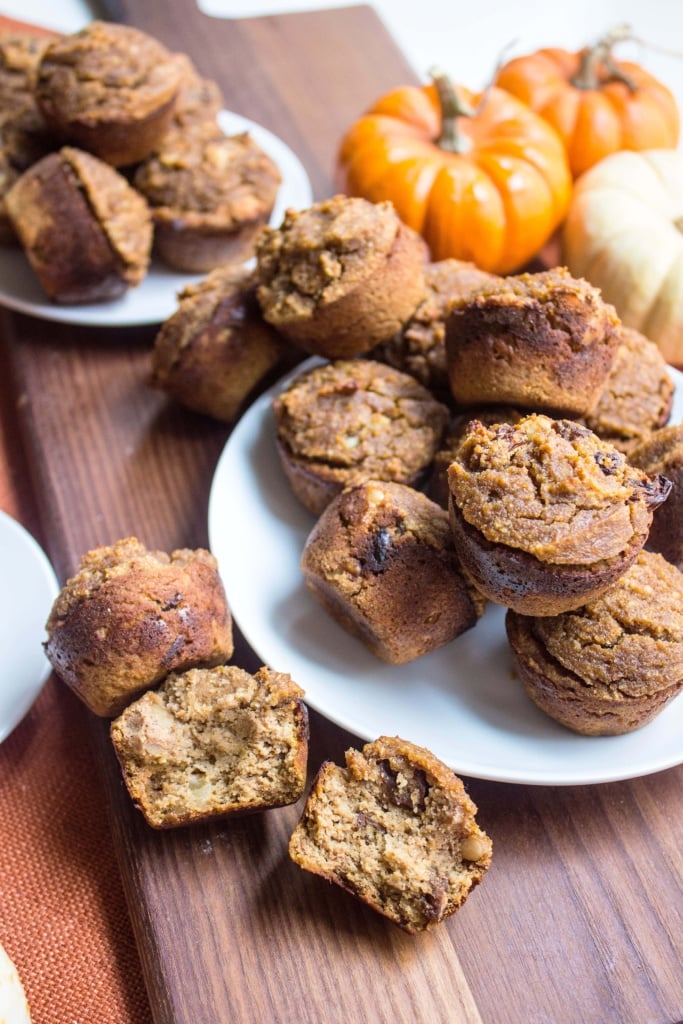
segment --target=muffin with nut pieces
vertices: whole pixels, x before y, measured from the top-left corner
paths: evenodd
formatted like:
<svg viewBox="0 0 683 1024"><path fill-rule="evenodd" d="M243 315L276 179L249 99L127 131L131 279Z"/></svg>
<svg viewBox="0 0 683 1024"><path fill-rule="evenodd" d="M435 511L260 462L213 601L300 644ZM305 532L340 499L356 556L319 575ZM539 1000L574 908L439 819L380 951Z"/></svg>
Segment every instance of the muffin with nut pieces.
<svg viewBox="0 0 683 1024"><path fill-rule="evenodd" d="M636 730L654 719L683 688L683 574L658 554L642 550L633 564L601 597L579 608L557 616L536 618L507 611L506 628L515 663L527 694L541 710L567 728L586 735L618 735Z"/></svg>
<svg viewBox="0 0 683 1024"><path fill-rule="evenodd" d="M372 477L414 486L423 479L438 447L448 418L448 410L412 377L375 360L335 360L304 371L273 399L277 446L285 474L295 495L313 514L318 515L343 488Z"/></svg>
<svg viewBox="0 0 683 1024"><path fill-rule="evenodd" d="M344 768L326 761L315 778L301 818L288 843L290 856L300 867L341 887L411 934L429 930L458 910L486 874L492 859L492 842L476 821L477 808L454 772L428 750L398 737L381 737L358 750L347 749Z"/></svg>
<svg viewBox="0 0 683 1024"><path fill-rule="evenodd" d="M553 419L542 414L530 414L514 424L495 424L489 427L471 420L448 471L450 495L449 513L456 547L465 569L479 590L488 598L526 615L554 615L580 606L602 594L628 569L646 542L655 509L667 498L671 485L662 477L651 477L628 463L624 455L578 422Z"/></svg>
<svg viewBox="0 0 683 1024"><path fill-rule="evenodd" d="M176 827L217 818L291 804L301 797L305 786L308 745L308 715L301 688L287 675L262 667L253 675L233 665L171 673L159 689L147 692L130 705L111 723L111 737L129 794L150 825L156 828Z"/></svg>
<svg viewBox="0 0 683 1024"><path fill-rule="evenodd" d="M374 655L391 664L404 664L445 645L476 624L487 603L464 575L453 545L447 513L422 493L400 484L372 480L346 489L328 505L306 540L300 563L306 585L318 602L345 630L362 642Z"/></svg>
<svg viewBox="0 0 683 1024"><path fill-rule="evenodd" d="M257 244L258 295L265 318L305 351L331 359L346 358L367 353L376 345L393 337L413 314L424 295L423 265L427 256L425 246L419 235L400 221L391 202L374 204L362 198L338 195L300 211L288 210L281 225L264 230Z"/></svg>
<svg viewBox="0 0 683 1024"><path fill-rule="evenodd" d="M446 344L449 379L452 393L458 403L470 405L488 403L513 405L521 409L580 417L591 412L602 393L618 347L620 322L613 307L603 301L600 291L584 280L573 278L564 267L551 270L500 278L455 301L446 323Z"/></svg>
<svg viewBox="0 0 683 1024"><path fill-rule="evenodd" d="M78 571L65 584L54 602L47 623L46 653L56 673L95 714L106 717L118 715L128 703L144 691L160 683L170 672L221 664L229 659L233 650L232 621L214 556L204 549L181 549L168 553L147 549L137 538L131 537L94 549L83 556Z"/></svg>

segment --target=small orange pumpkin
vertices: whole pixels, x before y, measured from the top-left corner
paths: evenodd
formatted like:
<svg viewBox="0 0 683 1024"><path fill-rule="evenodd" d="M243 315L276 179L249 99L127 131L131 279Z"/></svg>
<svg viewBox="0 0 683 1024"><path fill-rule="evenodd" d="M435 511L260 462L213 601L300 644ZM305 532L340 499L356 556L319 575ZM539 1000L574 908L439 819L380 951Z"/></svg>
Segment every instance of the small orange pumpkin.
<svg viewBox="0 0 683 1024"><path fill-rule="evenodd" d="M478 96L461 87L455 88L443 74L435 74L432 85L400 87L380 98L345 134L338 154L337 181L340 191L376 202L391 199L401 220L422 234L435 261L451 257L472 261L484 270L502 274L520 269L540 250L565 217L571 195L571 176L564 147L557 133L529 107L502 89L491 87Z"/></svg>
<svg viewBox="0 0 683 1024"><path fill-rule="evenodd" d="M565 142L573 175L577 177L605 157L616 151L677 147L679 132L679 114L675 98L667 88L640 66L631 62L617 62L612 55L614 44L632 37L628 26L618 26L592 46L575 53L559 48L546 48L510 61L503 66L496 77L496 84L514 94L554 126Z"/></svg>

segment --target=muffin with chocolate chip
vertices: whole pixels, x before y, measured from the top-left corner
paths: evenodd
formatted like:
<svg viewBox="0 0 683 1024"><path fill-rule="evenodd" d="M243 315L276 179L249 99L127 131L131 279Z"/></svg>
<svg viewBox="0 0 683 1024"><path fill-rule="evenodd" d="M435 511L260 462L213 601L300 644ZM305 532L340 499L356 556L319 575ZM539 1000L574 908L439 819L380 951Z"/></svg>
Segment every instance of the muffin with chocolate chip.
<svg viewBox="0 0 683 1024"><path fill-rule="evenodd" d="M575 610L551 617L535 618L508 611L505 624L515 663L527 694L542 711L571 730L588 735L617 735L630 732L652 721L683 688L683 574L660 555L642 550L635 561L602 596Z"/></svg>
<svg viewBox="0 0 683 1024"><path fill-rule="evenodd" d="M448 410L412 377L375 360L334 360L299 374L273 401L277 444L284 471L292 489L301 502L317 516L343 488L372 477L414 486L422 480L439 445L448 417Z"/></svg>
<svg viewBox="0 0 683 1024"><path fill-rule="evenodd" d="M533 413L514 424L495 424L489 427L471 420L448 471L451 524L458 554L473 582L486 597L526 615L553 615L581 606L606 591L631 565L647 540L655 508L665 500L670 490L670 482L632 467L621 452L578 423Z"/></svg>
<svg viewBox="0 0 683 1024"><path fill-rule="evenodd" d="M300 820L289 841L289 855L303 869L335 883L413 935L432 928L460 908L491 865L492 841L476 822L477 809L459 778L427 749L397 737L381 737L359 750L346 750L344 767L325 761L315 779Z"/></svg>

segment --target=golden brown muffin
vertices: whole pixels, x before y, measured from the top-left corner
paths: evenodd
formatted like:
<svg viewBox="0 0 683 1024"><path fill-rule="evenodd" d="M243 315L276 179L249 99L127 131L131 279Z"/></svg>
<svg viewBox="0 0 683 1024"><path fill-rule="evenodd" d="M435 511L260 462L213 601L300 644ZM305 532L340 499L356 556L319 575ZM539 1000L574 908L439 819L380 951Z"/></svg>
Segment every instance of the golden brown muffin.
<svg viewBox="0 0 683 1024"><path fill-rule="evenodd" d="M647 540L647 548L660 554L683 571L683 423L666 427L657 431L630 452L629 462L650 476L662 475L671 482L671 491L666 501L656 510Z"/></svg>
<svg viewBox="0 0 683 1024"><path fill-rule="evenodd" d="M322 764L289 845L290 856L302 868L335 883L411 934L429 930L457 910L482 880L492 860L492 842L475 821L477 809L459 778L427 749L396 737L382 737L358 750L347 749L343 768L329 761Z"/></svg>
<svg viewBox="0 0 683 1024"><path fill-rule="evenodd" d="M134 185L146 198L151 208L154 222L155 250L161 259L171 267L188 272L206 272L227 262L240 263L254 256L256 237L267 222L272 212L281 182L281 175L275 163L247 133L225 137L216 124L206 124L191 131L177 130L169 133L155 151L135 172Z"/></svg>
<svg viewBox="0 0 683 1024"><path fill-rule="evenodd" d="M140 30L124 25L94 20L80 31L53 41L46 50L39 65L36 86L36 99L50 131L58 138L91 152L114 166L129 165L144 159L155 147L169 128L181 80L181 69L174 57L160 42Z"/></svg>
<svg viewBox="0 0 683 1024"><path fill-rule="evenodd" d="M484 596L526 615L555 615L594 600L622 576L644 546L656 506L666 499L671 485L661 477L651 478L628 464L623 454L579 423L532 414L515 423L487 426L472 420L447 472L451 497L449 509L456 549L467 573Z"/></svg>
<svg viewBox="0 0 683 1024"><path fill-rule="evenodd" d="M111 725L111 737L130 796L149 824L156 828L176 827L231 815L287 805L299 799L305 787L308 745L308 714L303 700L304 692L289 676L263 667L253 676L234 665L172 673L158 690L148 692L127 707Z"/></svg>
<svg viewBox="0 0 683 1024"><path fill-rule="evenodd" d="M399 332L390 339L371 350L369 356L410 374L445 401L451 397L448 376L445 341L445 323L453 301L470 294L479 287L494 279L494 275L479 269L472 263L452 258L424 265L425 295L412 316Z"/></svg>
<svg viewBox="0 0 683 1024"><path fill-rule="evenodd" d="M183 53L174 53L173 57L180 70L180 83L178 95L174 107L169 131L181 130L187 132L202 130L207 123L215 127L217 116L224 104L222 92L217 82L201 76L189 56Z"/></svg>
<svg viewBox="0 0 683 1024"><path fill-rule="evenodd" d="M609 441L626 453L655 430L663 426L668 420L672 406L674 387L663 356L657 345L635 330L621 326L619 331L620 339L614 362L599 400L594 410L585 420L586 425L599 436Z"/></svg>
<svg viewBox="0 0 683 1024"><path fill-rule="evenodd" d="M168 554L148 549L134 536L86 553L76 574L67 581L53 605L47 624L46 654L58 674L97 716L117 716L132 699L162 681L170 672L217 665L227 661L233 652L232 622L215 559L208 551L181 549Z"/></svg>
<svg viewBox="0 0 683 1024"><path fill-rule="evenodd" d="M448 643L476 624L485 607L485 602L464 576L454 549L447 513L423 494L401 484L371 480L345 490L325 509L306 541L300 564L307 586L319 603L347 632L361 640L374 655L391 664L405 664Z"/></svg>
<svg viewBox="0 0 683 1024"><path fill-rule="evenodd" d="M412 315L424 295L423 267L426 247L418 234L402 224L390 202L374 204L361 198L338 195L300 211L288 210L280 227L265 229L257 243L257 266L260 283L258 294L265 318L306 351L332 359L361 355L395 335Z"/></svg>
<svg viewBox="0 0 683 1024"><path fill-rule="evenodd" d="M11 222L42 287L51 300L62 303L84 303L116 298L143 279L149 266L152 237L151 219L146 202L116 170L90 154L70 147L64 147L57 153L51 153L28 169L14 184L6 195L6 209Z"/></svg>
<svg viewBox="0 0 683 1024"><path fill-rule="evenodd" d="M319 515L333 497L346 487L372 477L416 486L425 475L440 442L449 412L415 379L382 363L360 359L335 361L318 366L301 374L273 400L278 449L286 476L296 496L315 515Z"/></svg>
<svg viewBox="0 0 683 1024"><path fill-rule="evenodd" d="M256 284L254 274L242 267L227 266L214 271L198 284L189 286L180 293L177 311L161 326L154 343L150 383L190 409L226 422L234 421L255 390L276 369L292 358L290 347L263 318L255 295Z"/></svg>
<svg viewBox="0 0 683 1024"><path fill-rule="evenodd" d="M506 627L515 662L528 696L548 715L573 731L588 735L618 735L636 730L657 716L683 687L683 574L660 555L642 550L636 560L612 587L599 598L578 609L554 617L532 618L507 611Z"/></svg>
<svg viewBox="0 0 683 1024"><path fill-rule="evenodd" d="M553 412L570 416L582 416L591 412L602 393L617 350L620 322L614 309L602 300L600 292L586 281L571 277L564 267L548 271L501 278L481 287L472 295L455 300L446 324L446 348L451 391L457 402L468 405L488 403L513 405L526 410Z"/></svg>

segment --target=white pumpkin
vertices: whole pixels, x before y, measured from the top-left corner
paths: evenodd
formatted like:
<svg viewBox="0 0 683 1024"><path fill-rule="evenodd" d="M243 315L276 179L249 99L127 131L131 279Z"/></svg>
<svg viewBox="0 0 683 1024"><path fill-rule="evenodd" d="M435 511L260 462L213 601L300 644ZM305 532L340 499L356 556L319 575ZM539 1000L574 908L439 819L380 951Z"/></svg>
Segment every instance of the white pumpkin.
<svg viewBox="0 0 683 1024"><path fill-rule="evenodd" d="M586 279L601 289L604 299L614 305L623 323L639 331L658 345L668 363L683 366L683 153L675 150L648 150L640 152L618 152L602 160L578 179L563 231L563 259L572 274Z"/></svg>

